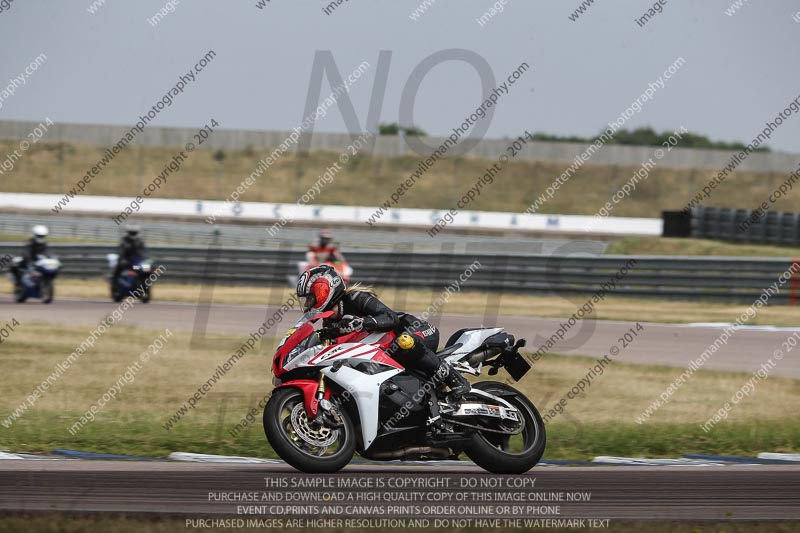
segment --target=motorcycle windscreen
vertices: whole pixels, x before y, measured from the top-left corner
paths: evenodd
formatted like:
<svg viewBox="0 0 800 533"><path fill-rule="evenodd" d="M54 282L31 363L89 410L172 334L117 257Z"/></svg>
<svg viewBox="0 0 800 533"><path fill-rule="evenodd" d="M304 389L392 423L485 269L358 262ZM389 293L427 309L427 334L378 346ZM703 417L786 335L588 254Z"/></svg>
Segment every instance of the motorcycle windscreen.
<svg viewBox="0 0 800 533"><path fill-rule="evenodd" d="M332 315L334 311L329 311L322 313L312 310L303 314L280 342L273 361L273 373L276 375L282 374L287 355L306 341L311 337L315 335L314 322Z"/></svg>

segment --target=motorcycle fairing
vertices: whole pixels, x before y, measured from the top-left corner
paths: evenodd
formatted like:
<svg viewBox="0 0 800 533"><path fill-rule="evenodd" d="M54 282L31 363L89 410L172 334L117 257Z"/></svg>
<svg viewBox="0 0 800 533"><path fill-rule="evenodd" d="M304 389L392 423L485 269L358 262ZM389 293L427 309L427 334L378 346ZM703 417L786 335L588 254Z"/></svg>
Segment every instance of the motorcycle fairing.
<svg viewBox="0 0 800 533"><path fill-rule="evenodd" d="M313 322L331 315L331 311L313 316L304 315L281 341L273 363L273 373L277 377L300 367L319 366L323 374L344 389L345 393L352 395L360 414L363 440L365 448L374 441L378 427L378 401L380 385L386 380L404 370L402 366L386 354L380 346L390 344L394 336L389 333L354 332L339 339L355 341L327 345L315 344L286 360L296 348L302 349L304 343L316 342ZM317 392L319 384L315 381L298 379L283 383L278 387L295 386L303 391L305 407L309 416L315 418L318 408ZM363 372L349 366L349 361L374 363L369 372ZM325 398L330 398L330 388L325 389ZM336 371L331 367L338 362Z"/></svg>
<svg viewBox="0 0 800 533"><path fill-rule="evenodd" d="M454 345L461 344L461 346L446 357L445 360L451 363L456 363L477 349L490 337L496 334L503 332L504 328L482 328L464 331L455 342Z"/></svg>
<svg viewBox="0 0 800 533"><path fill-rule="evenodd" d="M307 380L297 379L279 385L275 388L290 387L294 387L298 388L303 392L304 400L304 405L309 416L312 420L316 417L319 405L319 401L316 397L317 390L319 385L317 381L313 380ZM326 399L330 399L331 394L329 389L326 388L323 398Z"/></svg>
<svg viewBox="0 0 800 533"><path fill-rule="evenodd" d="M55 258L39 256L38 260L35 262L35 266L40 269L46 274L50 275L54 275L58 270L61 266L61 261Z"/></svg>
<svg viewBox="0 0 800 533"><path fill-rule="evenodd" d="M293 327L280 343L276 354L273 360L273 374L278 377L297 366L298 358L302 358L307 357L309 350L293 358L291 362L287 362L287 356L299 345L309 337L314 334L314 327L312 322L307 322L301 325ZM315 347L323 348L321 344Z"/></svg>
<svg viewBox="0 0 800 533"><path fill-rule="evenodd" d="M380 420L380 390L386 381L403 372L404 368L385 353L384 349L394 338L391 333L356 332L340 337L337 343L328 345L315 344L285 360L295 348L302 347L304 342L316 342L313 321L329 316L330 312L309 318L303 317L281 342L275 357L274 369L277 376L299 367L319 367L326 380L331 380L344 391L343 396L348 396L354 400L357 409L361 432L362 452L367 451L377 438ZM445 358L452 363L460 361L477 349L490 337L504 331L503 328L482 328L464 331L454 344L461 345ZM303 391L305 406L310 417L316 416L318 405L316 397L319 382L312 380L293 380L279 386L296 386ZM511 418L507 411L515 409L509 403L488 393L482 393L502 418ZM326 387L326 399L330 393ZM361 367L366 362L369 367Z"/></svg>
<svg viewBox="0 0 800 533"><path fill-rule="evenodd" d="M395 368L403 369L403 367L393 359L386 354L380 347L360 342L338 344L325 347L315 356L309 359L306 364L311 365L316 365L331 364L335 361L347 359L364 359L374 361Z"/></svg>
<svg viewBox="0 0 800 533"><path fill-rule="evenodd" d="M303 314L280 342L276 353L273 359L273 375L279 377L289 370L286 360L287 356L299 345L314 335L314 324L317 320L326 318L333 315L333 311L322 312L324 313L308 312ZM304 358L306 353L302 353Z"/></svg>
<svg viewBox="0 0 800 533"><path fill-rule="evenodd" d="M27 298L42 298L40 283L43 277L56 278L62 265L60 260L56 258L40 255L34 263L29 265L21 274L20 281L24 293ZM15 257L13 261L17 264L22 262L22 257ZM12 282L16 282L16 278L9 272L8 277Z"/></svg>
<svg viewBox="0 0 800 533"><path fill-rule="evenodd" d="M338 370L328 367L321 370L326 379L330 379L342 388L355 400L361 425L362 441L363 450L367 450L377 437L379 422L379 395L382 384L392 377L402 372L402 368L392 368L384 372L372 375L363 373L343 364Z"/></svg>

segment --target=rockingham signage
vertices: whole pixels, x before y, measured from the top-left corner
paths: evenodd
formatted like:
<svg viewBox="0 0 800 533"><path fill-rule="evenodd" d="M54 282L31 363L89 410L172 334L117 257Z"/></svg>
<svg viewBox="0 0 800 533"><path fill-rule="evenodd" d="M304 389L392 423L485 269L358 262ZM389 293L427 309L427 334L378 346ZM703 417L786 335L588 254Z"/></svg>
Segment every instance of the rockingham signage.
<svg viewBox="0 0 800 533"><path fill-rule="evenodd" d="M283 218L297 222L342 223L363 225L363 220L377 208L366 206L305 205L290 203L236 202L178 199L163 199L153 198L142 205L138 215L150 215L196 217L203 219L212 213L223 219L236 218L274 222ZM509 212L465 211L455 218L451 225L456 228L495 229L552 232L578 232L587 234L662 235L662 220L653 218L608 217L595 222L592 216L539 214L524 214ZM374 226L389 226L428 227L441 218L442 210L406 208L396 208L387 210L387 215L376 222ZM0 193L0 208L9 208L29 210L49 210L60 196L52 194ZM116 213L120 204L128 203L133 199L124 197L90 196L76 196L70 204L70 210L77 212L103 214ZM589 233L584 230L590 222L593 226Z"/></svg>

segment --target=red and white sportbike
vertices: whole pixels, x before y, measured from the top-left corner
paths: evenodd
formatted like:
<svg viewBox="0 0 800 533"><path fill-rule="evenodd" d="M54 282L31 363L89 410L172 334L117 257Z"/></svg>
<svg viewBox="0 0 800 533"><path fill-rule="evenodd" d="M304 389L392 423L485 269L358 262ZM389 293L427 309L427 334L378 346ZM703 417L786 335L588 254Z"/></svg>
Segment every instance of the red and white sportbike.
<svg viewBox="0 0 800 533"><path fill-rule="evenodd" d="M536 466L545 449L545 426L535 406L523 394L504 383L488 381L474 383L470 392L454 403L445 400L446 390L436 378L429 378L399 364L386 352L396 335L392 332L358 332L342 335L328 327L315 330L314 323L333 314L312 311L302 316L278 346L273 363L275 389L264 410L263 420L266 437L279 456L289 464L304 472L325 473L336 472L349 463L355 452L370 460L423 459L456 459L462 452L484 469L497 474L521 474ZM517 382L531 367L518 352L525 339L516 341L501 328L477 328L457 331L438 355L463 373L479 376L484 366L494 376L502 366ZM398 338L398 344L405 349L415 340L405 333Z"/></svg>

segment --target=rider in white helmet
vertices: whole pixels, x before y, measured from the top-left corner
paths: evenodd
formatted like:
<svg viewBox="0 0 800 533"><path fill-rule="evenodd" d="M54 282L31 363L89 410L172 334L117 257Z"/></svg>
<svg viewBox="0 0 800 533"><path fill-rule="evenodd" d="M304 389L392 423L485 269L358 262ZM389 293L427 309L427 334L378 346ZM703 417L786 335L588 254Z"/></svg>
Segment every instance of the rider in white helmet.
<svg viewBox="0 0 800 533"><path fill-rule="evenodd" d="M35 225L32 229L32 236L25 244L22 259L19 263L14 265L11 270L18 284L24 271L30 264L35 263L39 256L48 256L47 245L47 237L49 233L47 226L41 225Z"/></svg>

